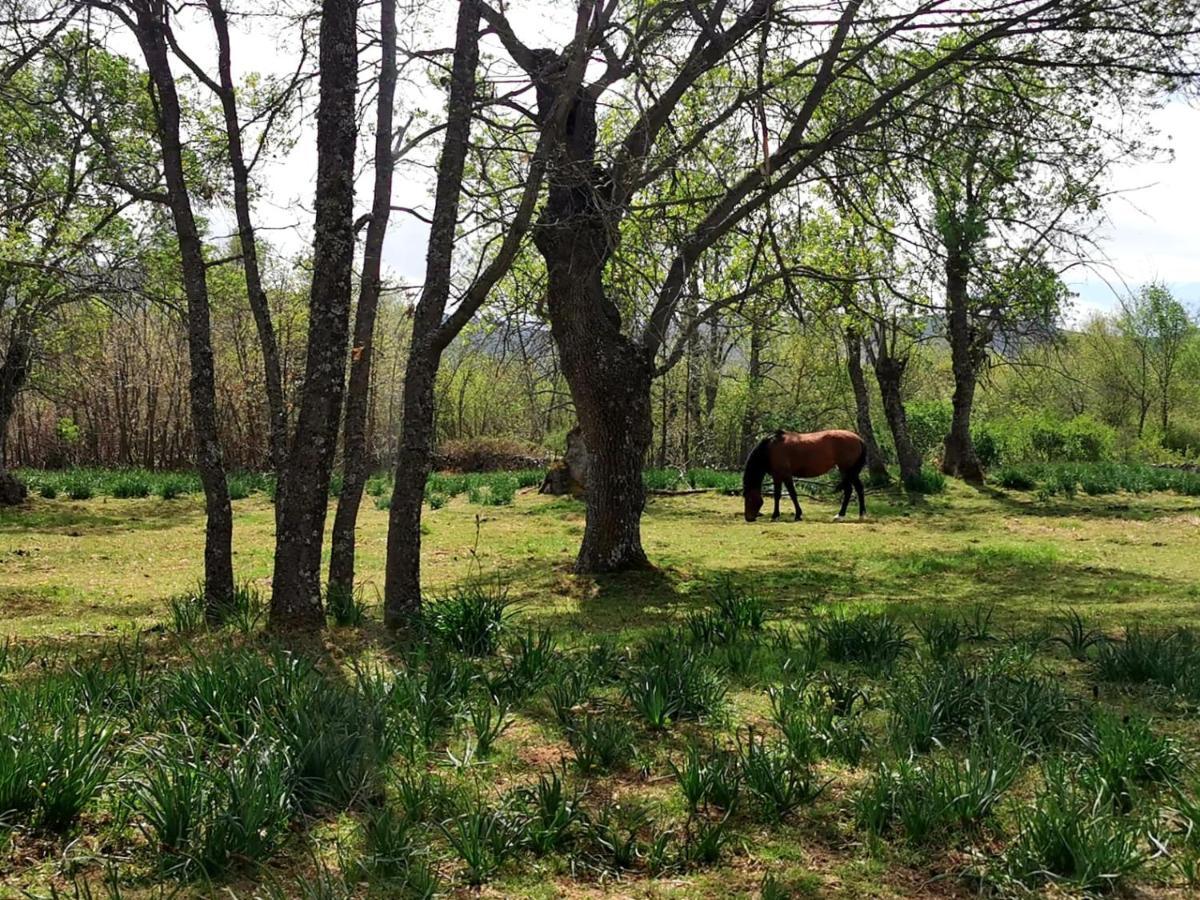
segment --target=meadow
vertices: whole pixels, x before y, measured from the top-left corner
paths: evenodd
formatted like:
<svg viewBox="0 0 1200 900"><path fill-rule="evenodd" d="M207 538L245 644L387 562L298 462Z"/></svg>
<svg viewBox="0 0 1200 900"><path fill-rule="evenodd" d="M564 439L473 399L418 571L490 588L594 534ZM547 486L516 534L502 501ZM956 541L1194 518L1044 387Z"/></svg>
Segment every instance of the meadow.
<svg viewBox="0 0 1200 900"><path fill-rule="evenodd" d="M536 495L536 473L431 478L424 524L425 616L414 632L394 637L381 628L377 591L385 549L387 480L377 478L359 521L361 592L334 605L321 641L284 650L263 632L273 521L269 483L250 482L234 504L239 600L222 630L207 629L195 595L204 526L200 496L149 473L34 474L29 504L0 511L0 598L6 621L0 652L0 896L484 896L907 897L1136 892L1150 896L1193 896L1200 873L1200 778L1195 769L1200 695L1200 493L1189 473L1079 467L998 472L995 486L977 489L953 480L933 495L873 488L867 521L834 524L831 493L804 500L805 521L743 523L734 475L648 473L656 490L710 487L711 492L651 496L642 529L655 570L605 579L570 574L584 519L580 501Z"/></svg>

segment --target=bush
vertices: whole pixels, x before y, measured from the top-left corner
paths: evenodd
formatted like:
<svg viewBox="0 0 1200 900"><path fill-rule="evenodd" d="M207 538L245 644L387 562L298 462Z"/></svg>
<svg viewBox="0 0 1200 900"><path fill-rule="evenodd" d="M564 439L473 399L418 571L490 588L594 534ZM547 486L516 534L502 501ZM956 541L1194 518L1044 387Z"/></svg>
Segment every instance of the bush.
<svg viewBox="0 0 1200 900"><path fill-rule="evenodd" d="M147 497L151 491L150 481L145 473L136 471L116 472L109 484L109 488L113 497L122 499Z"/></svg>
<svg viewBox="0 0 1200 900"><path fill-rule="evenodd" d="M995 475L995 480L1001 487L1012 490L1028 491L1034 489L1037 484L1036 480L1028 471L1012 466L1004 466Z"/></svg>
<svg viewBox="0 0 1200 900"><path fill-rule="evenodd" d="M905 411L908 422L910 438L917 452L924 458L941 445L950 428L952 417L952 405L947 401L929 401L927 402L913 402L905 405Z"/></svg>
<svg viewBox="0 0 1200 900"><path fill-rule="evenodd" d="M1037 797L1033 807L1019 815L1018 838L1006 855L1005 866L1010 876L1032 888L1048 883L1066 884L1086 893L1118 890L1124 880L1144 864L1139 829L1136 824L1113 814L1100 797L1078 782L1075 774L1062 763L1047 765L1044 775L1044 787Z"/></svg>
<svg viewBox="0 0 1200 900"><path fill-rule="evenodd" d="M903 484L908 492L920 494L936 494L944 491L946 484L946 478L941 472L930 468L922 468L918 473L905 479Z"/></svg>
<svg viewBox="0 0 1200 900"><path fill-rule="evenodd" d="M862 613L851 617L840 611L814 624L814 629L824 643L826 655L834 662L852 662L877 670L888 670L909 650L910 644L903 625L885 613Z"/></svg>
<svg viewBox="0 0 1200 900"><path fill-rule="evenodd" d="M493 655L498 647L502 631L512 612L513 602L507 598L507 589L501 584L490 585L478 580L457 586L450 594L428 601L422 613L423 624L431 633L448 646L466 655L478 657Z"/></svg>
<svg viewBox="0 0 1200 900"><path fill-rule="evenodd" d="M95 492L94 478L90 473L83 471L72 471L63 478L61 484L62 489L71 500L86 500L92 498Z"/></svg>
<svg viewBox="0 0 1200 900"><path fill-rule="evenodd" d="M189 492L191 486L188 480L182 476L176 475L168 475L163 477L159 484L158 491L159 496L164 500L170 500L175 499Z"/></svg>
<svg viewBox="0 0 1200 900"><path fill-rule="evenodd" d="M443 441L435 458L437 467L462 472L492 472L542 468L546 463L546 453L542 448L528 442L502 437L478 437L469 439Z"/></svg>
<svg viewBox="0 0 1200 900"><path fill-rule="evenodd" d="M678 632L669 632L663 635L650 638L634 659L624 683L624 694L631 704L652 727L663 727L680 719L694 719L715 712L723 702L727 688L711 665Z"/></svg>

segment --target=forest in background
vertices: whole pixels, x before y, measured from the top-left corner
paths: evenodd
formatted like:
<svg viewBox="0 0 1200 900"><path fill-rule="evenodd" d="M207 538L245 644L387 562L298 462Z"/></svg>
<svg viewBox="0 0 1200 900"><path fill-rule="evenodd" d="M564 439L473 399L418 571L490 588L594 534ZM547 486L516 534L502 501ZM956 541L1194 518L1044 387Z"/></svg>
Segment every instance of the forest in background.
<svg viewBox="0 0 1200 900"><path fill-rule="evenodd" d="M1113 314L1097 313L1021 345L992 348L981 382L973 426L977 450L989 468L1008 463L1110 460L1159 464L1192 463L1200 453L1200 338L1195 309L1160 285L1148 285L1121 300ZM9 464L35 468L80 466L186 468L191 458L186 335L177 311L132 295L115 302L76 303L46 332L32 376L9 421ZM655 380L652 392L654 435L645 464L658 468L740 468L749 446L775 427L803 431L856 427L855 396L838 317L742 311L703 327L675 367ZM463 456L463 444L536 458L559 455L575 416L547 328L533 318L497 309L472 326L451 345L436 384L436 438ZM262 364L243 284L216 272L212 293L221 434L230 468L252 471L269 469L268 416L263 403ZM367 417L371 468L387 471L395 462L412 296L397 288L381 304ZM922 458L936 457L950 424L953 374L946 344L933 318L914 319L908 340L912 359L902 386L908 423ZM272 292L290 408L303 362L306 295L298 272L278 259ZM886 461L895 466L895 451L874 377L868 377L871 414Z"/></svg>

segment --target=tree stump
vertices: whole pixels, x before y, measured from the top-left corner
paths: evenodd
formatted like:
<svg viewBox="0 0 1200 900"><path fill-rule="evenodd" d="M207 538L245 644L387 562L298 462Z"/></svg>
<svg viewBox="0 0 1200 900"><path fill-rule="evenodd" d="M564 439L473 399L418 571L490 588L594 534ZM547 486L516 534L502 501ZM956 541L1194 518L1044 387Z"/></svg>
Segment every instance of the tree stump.
<svg viewBox="0 0 1200 900"><path fill-rule="evenodd" d="M582 498L586 493L586 488L590 466L590 457L583 440L580 427L576 425L566 435L566 450L563 458L553 463L548 469L538 493L554 495L570 495Z"/></svg>
<svg viewBox="0 0 1200 900"><path fill-rule="evenodd" d="M14 476L6 471L0 470L0 506L8 506L17 505L25 501L28 494L26 486Z"/></svg>

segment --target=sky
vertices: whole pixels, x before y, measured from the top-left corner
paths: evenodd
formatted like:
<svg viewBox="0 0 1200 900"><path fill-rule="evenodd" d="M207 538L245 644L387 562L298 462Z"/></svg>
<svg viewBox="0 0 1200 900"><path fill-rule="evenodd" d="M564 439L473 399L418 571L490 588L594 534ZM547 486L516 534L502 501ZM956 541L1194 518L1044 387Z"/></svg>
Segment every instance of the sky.
<svg viewBox="0 0 1200 900"><path fill-rule="evenodd" d="M1195 220L1200 213L1200 108L1175 99L1152 113L1151 124L1170 154L1159 159L1121 165L1114 170L1112 185L1116 192L1106 204L1106 219L1099 233L1097 257L1072 268L1064 278L1077 297L1070 319L1078 323L1096 311L1111 311L1119 296L1150 280L1164 282L1188 307L1200 312L1200 231ZM274 160L262 174L264 189L256 211L262 234L290 253L302 253L307 245L316 159L313 136L307 132L285 158ZM418 285L423 277L426 226L413 216L393 212L384 249L384 262L388 277L403 284ZM292 52L270 33L257 28L255 32L234 32L235 77L252 72L286 72L293 64ZM507 8L518 34L532 46L553 39L572 25L569 4L511 0ZM430 188L427 170L401 165L395 175L394 205L428 209ZM206 22L201 20L181 33L185 45L203 59L211 42ZM454 18L448 12L422 24L436 45L450 45ZM366 209L370 202L370 172L364 172L359 181L358 207ZM232 210L210 210L215 232L232 224Z"/></svg>

